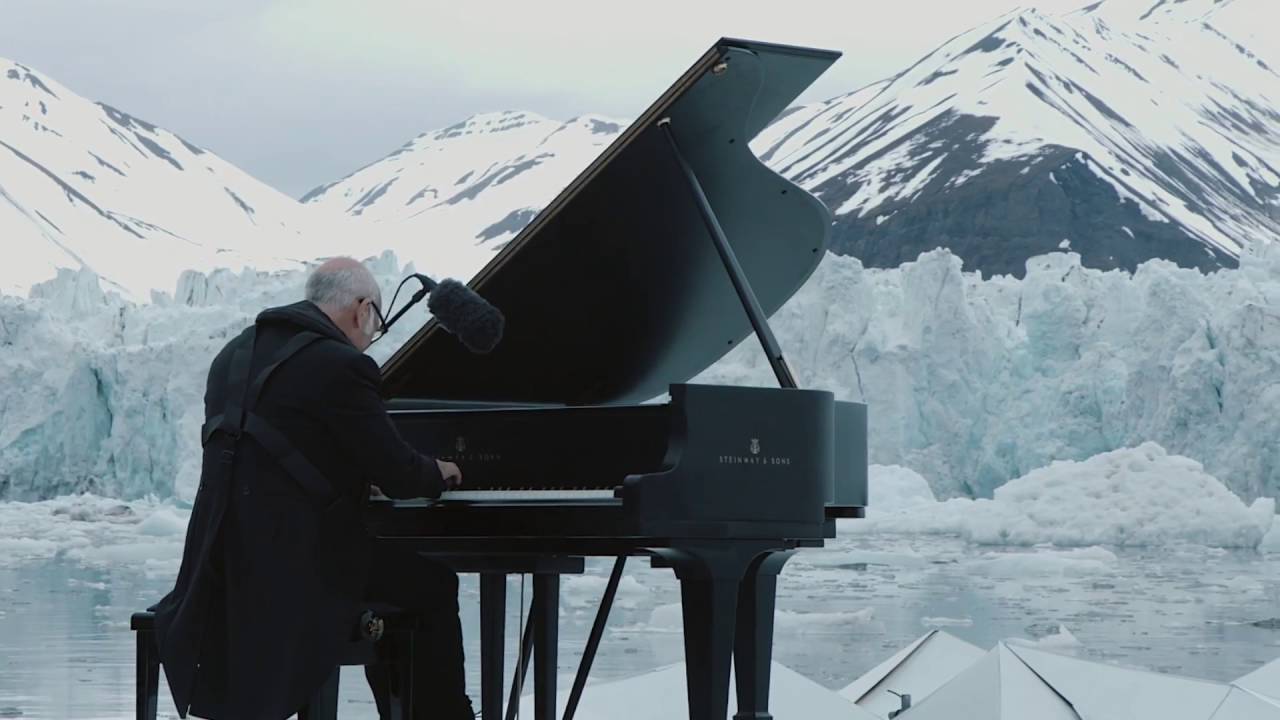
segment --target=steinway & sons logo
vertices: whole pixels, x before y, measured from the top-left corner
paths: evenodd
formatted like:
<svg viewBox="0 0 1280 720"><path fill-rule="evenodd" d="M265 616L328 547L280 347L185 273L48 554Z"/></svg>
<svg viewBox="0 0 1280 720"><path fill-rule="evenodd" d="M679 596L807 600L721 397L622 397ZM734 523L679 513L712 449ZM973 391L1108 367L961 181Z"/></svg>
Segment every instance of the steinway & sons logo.
<svg viewBox="0 0 1280 720"><path fill-rule="evenodd" d="M787 466L791 464L791 458L787 456L774 456L763 454L759 438L750 438L746 455L738 455L728 454L719 456L719 464Z"/></svg>
<svg viewBox="0 0 1280 720"><path fill-rule="evenodd" d="M450 456L441 458L454 462L498 462L502 460L502 455L499 453L474 451L468 452L468 444L467 439L463 436L458 436L455 441L454 446L455 452Z"/></svg>

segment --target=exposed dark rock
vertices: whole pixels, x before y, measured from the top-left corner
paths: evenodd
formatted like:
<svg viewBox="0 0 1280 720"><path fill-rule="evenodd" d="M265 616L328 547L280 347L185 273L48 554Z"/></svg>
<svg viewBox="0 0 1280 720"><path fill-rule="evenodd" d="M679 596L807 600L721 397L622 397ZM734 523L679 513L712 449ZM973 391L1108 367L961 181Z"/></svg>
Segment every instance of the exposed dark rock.
<svg viewBox="0 0 1280 720"><path fill-rule="evenodd" d="M361 215L365 209L378 200L399 178L395 177L379 185L365 193L355 204L348 208L348 211L355 215Z"/></svg>
<svg viewBox="0 0 1280 720"><path fill-rule="evenodd" d="M183 167L165 148L154 141L142 135L135 132L134 137L154 155L168 162L178 170L183 170Z"/></svg>
<svg viewBox="0 0 1280 720"><path fill-rule="evenodd" d="M107 104L100 102L96 104L102 108L107 115L116 123L128 129L141 128L148 132L153 133L157 130L156 126L152 124L134 117Z"/></svg>
<svg viewBox="0 0 1280 720"><path fill-rule="evenodd" d="M498 237L506 233L517 233L525 227L536 216L538 211L532 207L513 211L507 215L501 220L487 227L477 234L475 238L485 241Z"/></svg>
<svg viewBox="0 0 1280 720"><path fill-rule="evenodd" d="M231 189L224 187L224 191L228 194L238 207L247 214L252 222L255 212L256 211L234 192Z"/></svg>
<svg viewBox="0 0 1280 720"><path fill-rule="evenodd" d="M1087 157L1072 148L1049 146L1038 157L988 162L979 174L956 186L954 178L979 166L984 149L983 135L995 122L990 118L952 115L921 128L919 134L947 139L940 148L929 142L900 172L881 178L888 187L904 183L945 153L928 182L911 198L888 201L860 218L855 211L835 217L831 247L834 252L855 256L869 267L895 267L935 248L944 246L963 259L965 269L989 276L1001 273L1023 277L1027 258L1060 250L1065 239L1087 267L1131 270L1153 257L1163 257L1183 266L1209 271L1238 264L1236 259L1190 236L1178 224L1149 219L1134 201L1122 199L1113 186L1098 176ZM861 187L854 168L817 186L813 191L832 209L838 208ZM900 147L905 138L869 158L868 162Z"/></svg>

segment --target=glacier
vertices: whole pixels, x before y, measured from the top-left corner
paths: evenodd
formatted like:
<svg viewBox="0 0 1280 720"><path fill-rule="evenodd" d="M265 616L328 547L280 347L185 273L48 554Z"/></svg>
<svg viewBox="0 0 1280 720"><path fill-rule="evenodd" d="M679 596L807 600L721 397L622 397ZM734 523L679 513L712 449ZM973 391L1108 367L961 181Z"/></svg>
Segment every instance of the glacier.
<svg viewBox="0 0 1280 720"><path fill-rule="evenodd" d="M1134 273L1085 269L1074 253L1055 253L1029 259L1025 279L961 272L961 260L944 249L931 251L897 269L866 269L854 258L829 255L806 285L771 319L800 385L829 389L840 399L868 403L870 462L905 466L925 476L940 497L990 497L996 487L1056 460L1077 460L1153 440L1172 453L1193 458L1245 500L1277 496L1280 484L1280 417L1274 411L1280 392L1280 247L1259 244L1243 252L1240 268L1206 274L1158 260L1146 262ZM694 381L757 385L775 384L770 367L755 342L745 342Z"/></svg>
<svg viewBox="0 0 1280 720"><path fill-rule="evenodd" d="M960 257L935 249L896 269L867 269L853 258L829 254L806 285L771 320L801 386L831 389L839 399L865 401L870 409L870 453L873 464L905 466L927 478L937 497L990 497L997 487L1055 461L1078 460L1151 441L1174 454L1192 458L1246 501L1280 495L1280 414L1280 246L1261 244L1243 253L1240 267L1206 274L1157 260L1145 263L1134 273L1085 269L1074 253L1054 253L1029 259L1025 279L962 272ZM83 492L126 499L150 496L190 500L198 479L203 383L211 357L262 308L302 297L303 271L183 272L172 295L155 291L151 302L139 305L103 289L91 271L63 271L55 279L33 287L27 299L0 295L0 499L30 501ZM748 340L692 381L767 386L776 384L757 343ZM388 300L397 280L413 269L388 252L368 261ZM428 316L419 308L370 351L383 362Z"/></svg>
<svg viewBox="0 0 1280 720"><path fill-rule="evenodd" d="M179 277L174 295L153 291L150 303L136 304L103 289L93 271L61 269L55 279L33 286L27 299L0 296L0 499L35 500L82 492L127 499L150 496L190 500L198 483L204 383L211 358L263 308L293 302L302 297L305 271L216 270L209 274L188 270ZM403 274L414 271L412 264L401 267L392 254L365 261L380 282L387 300ZM375 349L383 359L412 333L412 312ZM425 304L418 311L419 325L426 320Z"/></svg>

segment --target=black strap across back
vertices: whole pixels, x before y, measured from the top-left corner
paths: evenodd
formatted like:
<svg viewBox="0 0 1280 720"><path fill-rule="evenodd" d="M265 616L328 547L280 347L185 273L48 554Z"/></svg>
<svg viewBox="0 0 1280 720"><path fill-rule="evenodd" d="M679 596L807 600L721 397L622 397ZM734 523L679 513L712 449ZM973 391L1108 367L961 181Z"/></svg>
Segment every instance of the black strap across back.
<svg viewBox="0 0 1280 720"><path fill-rule="evenodd" d="M308 331L301 332L289 340L274 356L269 364L249 384L249 373L256 337L257 326L248 329L249 337L248 347L239 348L232 357L228 373L228 401L222 412L208 418L202 427L202 445L207 445L215 433L225 433L234 443L227 460L234 458L234 448L240 437L247 435L273 457L292 479L317 500L333 495L333 487L321 472L278 430L254 411L265 385L276 370L299 352L313 343L325 339L323 335Z"/></svg>

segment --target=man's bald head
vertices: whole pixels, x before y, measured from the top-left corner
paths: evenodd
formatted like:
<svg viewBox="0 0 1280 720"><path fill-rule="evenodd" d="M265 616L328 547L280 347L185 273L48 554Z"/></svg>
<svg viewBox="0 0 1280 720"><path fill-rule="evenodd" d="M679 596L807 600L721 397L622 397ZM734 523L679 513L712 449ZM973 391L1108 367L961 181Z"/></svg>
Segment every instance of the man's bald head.
<svg viewBox="0 0 1280 720"><path fill-rule="evenodd" d="M306 299L317 305L343 331L356 347L362 350L367 348L380 324L376 313L380 311L381 291L372 273L360 261L347 257L339 257L328 260L315 269L307 279L305 293Z"/></svg>

